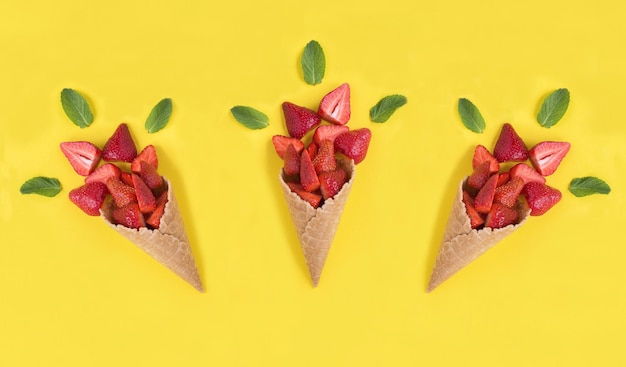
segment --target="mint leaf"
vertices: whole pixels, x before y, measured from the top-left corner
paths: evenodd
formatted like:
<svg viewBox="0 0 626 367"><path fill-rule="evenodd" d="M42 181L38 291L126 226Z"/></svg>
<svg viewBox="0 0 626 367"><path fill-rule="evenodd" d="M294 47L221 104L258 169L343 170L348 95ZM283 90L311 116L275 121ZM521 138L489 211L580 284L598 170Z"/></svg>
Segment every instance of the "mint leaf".
<svg viewBox="0 0 626 367"><path fill-rule="evenodd" d="M323 50L320 44L317 41L313 40L306 45L301 59L301 63L305 82L308 84L313 85L321 83L325 73L325 58Z"/></svg>
<svg viewBox="0 0 626 367"><path fill-rule="evenodd" d="M38 194L43 196L52 197L56 196L61 190L61 185L58 179L40 176L29 179L20 187L20 192L23 194Z"/></svg>
<svg viewBox="0 0 626 367"><path fill-rule="evenodd" d="M172 102L170 98L164 98L154 106L149 115L145 123L145 128L148 133L152 133L157 132L164 128L167 124L170 118L172 111Z"/></svg>
<svg viewBox="0 0 626 367"><path fill-rule="evenodd" d="M562 88L551 93L543 102L537 117L537 121L542 127L549 128L556 124L564 115L568 107L570 99L570 95L568 89Z"/></svg>
<svg viewBox="0 0 626 367"><path fill-rule="evenodd" d="M585 176L587 177L575 178L570 182L568 190L574 195L578 197L582 197L594 194L609 194L611 190L608 184L604 181L598 178L590 176Z"/></svg>
<svg viewBox="0 0 626 367"><path fill-rule="evenodd" d="M389 95L383 98L374 106L370 110L370 118L372 122L381 123L386 122L397 109L401 107L407 103L407 99L404 95L395 94L393 95Z"/></svg>
<svg viewBox="0 0 626 367"><path fill-rule="evenodd" d="M477 107L469 100L465 98L460 98L458 102L458 112L465 127L472 131L476 133L482 133L486 127L484 119Z"/></svg>
<svg viewBox="0 0 626 367"><path fill-rule="evenodd" d="M61 93L61 102L64 112L73 123L81 128L85 128L91 125L94 118L87 101L82 95L70 88L64 88Z"/></svg>
<svg viewBox="0 0 626 367"><path fill-rule="evenodd" d="M251 107L245 106L236 106L231 108L231 112L234 117L239 122L246 127L250 129L263 129L269 125L269 118L263 113Z"/></svg>

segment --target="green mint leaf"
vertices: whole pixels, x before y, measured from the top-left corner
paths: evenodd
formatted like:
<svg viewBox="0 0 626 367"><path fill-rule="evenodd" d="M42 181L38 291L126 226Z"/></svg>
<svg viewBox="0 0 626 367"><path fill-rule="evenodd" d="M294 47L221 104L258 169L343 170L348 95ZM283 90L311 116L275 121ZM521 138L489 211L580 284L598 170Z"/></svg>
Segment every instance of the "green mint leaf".
<svg viewBox="0 0 626 367"><path fill-rule="evenodd" d="M570 99L570 95L568 89L562 88L551 93L543 102L537 117L537 121L542 127L549 128L556 124L564 115L568 107Z"/></svg>
<svg viewBox="0 0 626 367"><path fill-rule="evenodd" d="M486 126L485 121L483 117L477 107L469 100L465 98L460 98L458 102L458 112L465 127L472 131L476 133L481 133L485 130Z"/></svg>
<svg viewBox="0 0 626 367"><path fill-rule="evenodd" d="M56 196L60 192L62 188L60 183L58 179L40 176L29 179L20 187L20 192L23 194L38 194L43 196L52 197Z"/></svg>
<svg viewBox="0 0 626 367"><path fill-rule="evenodd" d="M269 118L263 113L251 107L245 106L236 106L231 108L231 112L235 119L247 128L255 130L258 129L263 129L269 125Z"/></svg>
<svg viewBox="0 0 626 367"><path fill-rule="evenodd" d="M61 102L64 112L73 123L81 128L87 127L91 125L94 118L88 103L86 99L82 95L70 88L64 88L61 93Z"/></svg>
<svg viewBox="0 0 626 367"><path fill-rule="evenodd" d="M604 181L598 178L590 176L585 176L587 177L575 178L570 182L568 190L577 197L582 197L594 194L609 194L611 190L608 184Z"/></svg>
<svg viewBox="0 0 626 367"><path fill-rule="evenodd" d="M404 95L395 94L394 95L390 95L383 98L374 106L370 110L370 118L372 122L381 123L386 122L397 109L401 107L407 103L407 99Z"/></svg>
<svg viewBox="0 0 626 367"><path fill-rule="evenodd" d="M317 41L313 40L306 45L302 56L301 63L305 81L307 84L314 85L321 83L325 72L325 58L323 50L320 44Z"/></svg>
<svg viewBox="0 0 626 367"><path fill-rule="evenodd" d="M149 115L145 123L145 128L148 133L154 133L159 131L165 127L169 121L172 111L172 102L170 98L164 98L154 106Z"/></svg>

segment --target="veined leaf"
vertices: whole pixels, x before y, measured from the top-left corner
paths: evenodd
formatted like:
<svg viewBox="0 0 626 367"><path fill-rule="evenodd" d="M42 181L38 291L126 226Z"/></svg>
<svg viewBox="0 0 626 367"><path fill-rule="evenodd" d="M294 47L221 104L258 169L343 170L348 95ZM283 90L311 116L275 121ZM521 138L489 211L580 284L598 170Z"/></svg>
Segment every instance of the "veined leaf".
<svg viewBox="0 0 626 367"><path fill-rule="evenodd" d="M401 107L407 103L407 99L404 95L395 94L394 95L390 95L383 98L374 106L370 110L370 118L372 122L381 123L386 122L397 109Z"/></svg>
<svg viewBox="0 0 626 367"><path fill-rule="evenodd" d="M555 125L564 115L568 107L570 99L570 95L568 89L562 88L551 93L543 102L537 117L537 121L542 127L549 128Z"/></svg>
<svg viewBox="0 0 626 367"><path fill-rule="evenodd" d="M317 41L313 40L306 45L302 56L301 63L305 82L311 85L320 84L325 74L325 56L321 46Z"/></svg>
<svg viewBox="0 0 626 367"><path fill-rule="evenodd" d="M465 127L472 131L476 133L481 133L485 130L486 126L484 119L477 107L469 100L465 98L460 98L458 102L458 112Z"/></svg>
<svg viewBox="0 0 626 367"><path fill-rule="evenodd" d="M69 88L64 88L61 93L61 102L64 112L73 123L81 128L87 127L91 125L94 118L87 100L79 93Z"/></svg>
<svg viewBox="0 0 626 367"><path fill-rule="evenodd" d="M49 197L54 197L60 192L62 188L60 183L58 179L40 176L29 179L20 187L20 192L23 194L36 194Z"/></svg>
<svg viewBox="0 0 626 367"><path fill-rule="evenodd" d="M263 129L269 125L269 118L263 113L251 107L245 106L236 106L231 108L231 112L234 117L239 122L246 127L250 129Z"/></svg>
<svg viewBox="0 0 626 367"><path fill-rule="evenodd" d="M159 131L165 127L169 121L172 111L172 102L170 98L163 99L154 106L149 115L145 123L145 128L148 133L153 133Z"/></svg>
<svg viewBox="0 0 626 367"><path fill-rule="evenodd" d="M611 190L608 184L604 181L598 178L590 176L585 176L587 177L575 178L570 182L568 190L574 195L578 197L582 197L594 194L609 194Z"/></svg>

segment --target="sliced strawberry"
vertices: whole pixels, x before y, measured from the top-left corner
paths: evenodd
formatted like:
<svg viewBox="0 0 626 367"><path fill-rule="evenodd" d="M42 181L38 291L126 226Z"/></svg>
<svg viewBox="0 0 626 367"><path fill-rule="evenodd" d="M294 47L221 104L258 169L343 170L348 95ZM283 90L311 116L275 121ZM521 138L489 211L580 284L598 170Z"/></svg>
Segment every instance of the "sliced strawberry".
<svg viewBox="0 0 626 367"><path fill-rule="evenodd" d="M291 190L295 193L302 199L307 202L315 209L319 207L322 201L322 195L318 191L312 192L307 192L300 184L296 183L287 183Z"/></svg>
<svg viewBox="0 0 626 367"><path fill-rule="evenodd" d="M300 139L296 138L288 137L280 135L274 135L272 138L272 142L274 146L276 152L281 159L283 159L284 155L286 149L289 144L293 144L299 154L304 148L304 143Z"/></svg>
<svg viewBox="0 0 626 367"><path fill-rule="evenodd" d="M323 172L333 171L337 168L337 164L335 159L334 150L334 144L331 140L325 139L320 144L318 152L312 162L314 166L315 170L318 175Z"/></svg>
<svg viewBox="0 0 626 367"><path fill-rule="evenodd" d="M308 153L305 149L301 154L300 175L300 182L306 192L312 192L320 188L320 182Z"/></svg>
<svg viewBox="0 0 626 367"><path fill-rule="evenodd" d="M289 102L283 102L282 107L286 123L286 126L290 136L296 138L300 139L310 130L321 123L321 118L317 113L305 107L299 106Z"/></svg>
<svg viewBox="0 0 626 367"><path fill-rule="evenodd" d="M150 214L146 220L146 224L152 228L157 230L160 226L160 222L165 210L165 206L167 202L167 189L157 197L156 202L156 209Z"/></svg>
<svg viewBox="0 0 626 367"><path fill-rule="evenodd" d="M502 228L512 224L515 224L518 220L518 212L515 210L506 206L496 202L494 203L485 220L485 226L493 229Z"/></svg>
<svg viewBox="0 0 626 367"><path fill-rule="evenodd" d="M158 169L158 159L154 145L148 145L134 158L131 164L131 171L137 174L141 171L141 166L139 162L144 161L150 164L156 169Z"/></svg>
<svg viewBox="0 0 626 367"><path fill-rule="evenodd" d="M506 162L515 161L522 162L528 159L528 151L526 145L509 123L505 123L503 126L494 148L494 157L500 162Z"/></svg>
<svg viewBox="0 0 626 367"><path fill-rule="evenodd" d="M313 136L313 140L316 144L320 145L323 140L331 140L333 143L337 136L349 131L349 129L347 126L337 125L320 125L315 131Z"/></svg>
<svg viewBox="0 0 626 367"><path fill-rule="evenodd" d="M84 179L85 183L97 181L106 184L106 181L111 177L120 178L122 173L121 169L115 165L111 163L106 163L95 170Z"/></svg>
<svg viewBox="0 0 626 367"><path fill-rule="evenodd" d="M482 215L475 210L474 204L474 200L471 196L467 191L463 191L463 198L462 200L464 204L466 209L466 213L470 220L470 224L472 229L478 228L484 224L484 219Z"/></svg>
<svg viewBox="0 0 626 367"><path fill-rule="evenodd" d="M115 224L120 224L124 226L129 228L138 229L146 226L146 223L143 214L140 209L138 204L133 202L123 207L119 208L115 208L112 213L112 219Z"/></svg>
<svg viewBox="0 0 626 367"><path fill-rule="evenodd" d="M122 171L120 178L122 182L130 186L133 186L132 176L131 173L126 172Z"/></svg>
<svg viewBox="0 0 626 367"><path fill-rule="evenodd" d="M472 166L474 169L478 166L485 161L490 161L490 173L495 173L500 170L500 166L498 160L489 152L487 148L482 145L477 145L475 149L472 162Z"/></svg>
<svg viewBox="0 0 626 367"><path fill-rule="evenodd" d="M128 127L125 123L121 123L117 128L113 134L106 143L102 151L102 158L106 161L118 161L131 163L137 155L137 150L129 131Z"/></svg>
<svg viewBox="0 0 626 367"><path fill-rule="evenodd" d="M317 154L319 147L316 143L312 141L309 144L306 148L307 152L308 152L311 159L313 160Z"/></svg>
<svg viewBox="0 0 626 367"><path fill-rule="evenodd" d="M524 182L524 184L531 182L536 182L545 183L546 181L545 177L544 177L531 167L524 163L518 163L509 170L511 180L516 177L520 177Z"/></svg>
<svg viewBox="0 0 626 367"><path fill-rule="evenodd" d="M300 172L300 159L301 161L300 155L296 150L293 144L289 144L285 152L284 157L284 162L283 171L285 175L289 178L296 179Z"/></svg>
<svg viewBox="0 0 626 367"><path fill-rule="evenodd" d="M476 167L475 167L472 173L469 177L467 181L467 188L470 189L470 193L475 193L482 188L489 178L490 176L490 161L485 161Z"/></svg>
<svg viewBox="0 0 626 367"><path fill-rule="evenodd" d="M152 190L157 190L163 185L164 181L161 175L157 171L155 167L151 164L145 161L140 161L140 168L139 175L148 187Z"/></svg>
<svg viewBox="0 0 626 367"><path fill-rule="evenodd" d="M108 193L106 185L97 181L93 181L70 191L69 195L69 199L77 206L87 214L91 216L96 216L100 215L99 211L103 204Z"/></svg>
<svg viewBox="0 0 626 367"><path fill-rule="evenodd" d="M132 202L137 202L136 194L134 188L124 183L119 179L112 177L107 181L106 186L111 194L116 205L119 208L123 207L127 205Z"/></svg>
<svg viewBox="0 0 626 367"><path fill-rule="evenodd" d="M522 192L531 210L530 216L541 216L559 202L562 196L561 192L557 189L540 182L529 182L523 188Z"/></svg>
<svg viewBox="0 0 626 367"><path fill-rule="evenodd" d="M323 172L319 175L320 187L321 192L324 199L325 200L332 198L340 191L343 186L347 181L347 175L345 171L341 169L336 170L327 172Z"/></svg>
<svg viewBox="0 0 626 367"><path fill-rule="evenodd" d="M514 207L521 192L524 186L523 180L519 177L515 177L508 182L496 188L494 196L494 202L498 202L510 208Z"/></svg>
<svg viewBox="0 0 626 367"><path fill-rule="evenodd" d="M344 83L323 97L323 98L318 109L318 114L325 120L338 125L345 125L349 121L351 113L350 106L350 88L348 84Z"/></svg>
<svg viewBox="0 0 626 367"><path fill-rule="evenodd" d="M493 201L495 193L497 183L498 179L498 174L496 173L491 176L479 191L474 200L474 206L476 210L480 213L486 214L490 211Z"/></svg>
<svg viewBox="0 0 626 367"><path fill-rule="evenodd" d="M137 199L138 204L140 209L142 213L149 213L153 212L157 208L156 199L151 190L137 174L132 174L133 185Z"/></svg>
<svg viewBox="0 0 626 367"><path fill-rule="evenodd" d="M531 148L529 152L529 157L532 164L539 173L544 176L548 176L554 173L570 149L570 143L566 142L544 141Z"/></svg>
<svg viewBox="0 0 626 367"><path fill-rule="evenodd" d="M85 141L77 141L73 142L62 142L60 145L60 149L69 161L76 173L82 176L87 176L95 170L101 158L102 153L100 149L92 143Z"/></svg>
<svg viewBox="0 0 626 367"><path fill-rule="evenodd" d="M506 183L509 182L510 176L510 175L509 171L504 172L500 173L498 180L497 187L501 186Z"/></svg>
<svg viewBox="0 0 626 367"><path fill-rule="evenodd" d="M371 131L366 128L360 128L362 129L351 130L336 136L334 143L335 151L340 153L354 160L354 164L358 164L364 160L366 156L371 138Z"/></svg>

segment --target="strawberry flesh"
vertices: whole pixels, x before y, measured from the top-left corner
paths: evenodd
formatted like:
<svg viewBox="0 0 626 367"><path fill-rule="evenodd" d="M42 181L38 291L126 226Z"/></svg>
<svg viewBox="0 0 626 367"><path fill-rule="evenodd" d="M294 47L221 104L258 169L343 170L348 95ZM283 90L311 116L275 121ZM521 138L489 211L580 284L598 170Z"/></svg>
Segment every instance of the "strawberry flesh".
<svg viewBox="0 0 626 367"><path fill-rule="evenodd" d="M313 158L312 162L316 172L318 175L323 172L327 172L335 170L337 166L334 153L334 142L328 139L324 139L321 143L315 158Z"/></svg>
<svg viewBox="0 0 626 367"><path fill-rule="evenodd" d="M274 135L272 138L272 142L274 146L276 152L281 159L283 159L286 149L289 144L293 144L299 154L304 148L304 144L300 139L296 138L288 137L281 135Z"/></svg>
<svg viewBox="0 0 626 367"><path fill-rule="evenodd" d="M106 185L98 181L93 181L70 191L69 196L70 201L77 206L87 214L91 216L99 216L99 211L103 204L108 193Z"/></svg>
<svg viewBox="0 0 626 367"><path fill-rule="evenodd" d="M351 130L337 136L334 141L334 145L335 151L340 153L354 160L354 164L358 164L364 160L366 156L371 138L371 131L366 128L360 128L362 129Z"/></svg>
<svg viewBox="0 0 626 367"><path fill-rule="evenodd" d="M509 170L511 180L512 178L518 177L522 179L525 184L532 182L536 182L545 183L546 181L545 177L540 174L535 170L531 167L524 163L518 163Z"/></svg>
<svg viewBox="0 0 626 367"><path fill-rule="evenodd" d="M312 192L320 188L320 182L312 162L308 153L305 149L301 154L300 171L300 182L306 192Z"/></svg>
<svg viewBox="0 0 626 367"><path fill-rule="evenodd" d="M83 176L87 176L95 170L102 156L102 152L98 147L91 143L86 141L77 141L73 142L63 142L59 145L61 150L68 160L77 174Z"/></svg>
<svg viewBox="0 0 626 367"><path fill-rule="evenodd" d="M556 204L559 202L562 196L561 192L557 189L549 186L543 183L535 182L529 182L523 188L522 192L531 210L530 216L539 216L544 214Z"/></svg>
<svg viewBox="0 0 626 367"><path fill-rule="evenodd" d="M150 214L146 220L146 224L152 228L157 230L160 226L160 222L165 210L165 206L167 202L167 191L165 191L157 197L156 202L156 207L154 211Z"/></svg>
<svg viewBox="0 0 626 367"><path fill-rule="evenodd" d="M322 201L322 195L318 191L312 192L308 192L303 188L301 184L295 183L287 183L292 192L296 193L299 197L311 205L315 209L319 207Z"/></svg>
<svg viewBox="0 0 626 367"><path fill-rule="evenodd" d="M132 176L131 173L122 171L120 178L122 182L126 184L126 185L133 186Z"/></svg>
<svg viewBox="0 0 626 367"><path fill-rule="evenodd" d="M146 226L146 223L143 214L140 209L138 204L134 202L120 208L115 208L112 213L112 219L115 224L120 224L124 226L129 228L138 229Z"/></svg>
<svg viewBox="0 0 626 367"><path fill-rule="evenodd" d="M284 157L284 162L283 171L289 182L296 179L300 172L300 154L296 150L293 144L289 144L285 152Z"/></svg>
<svg viewBox="0 0 626 367"><path fill-rule="evenodd" d="M102 151L102 158L106 161L118 161L131 163L137 155L137 150L129 131L128 127L125 123L121 123L117 128L111 137L107 141Z"/></svg>
<svg viewBox="0 0 626 367"><path fill-rule="evenodd" d="M140 161L140 168L139 175L145 184L152 190L157 190L163 185L164 181L161 175L157 171L155 167L151 164L145 161Z"/></svg>
<svg viewBox="0 0 626 367"><path fill-rule="evenodd" d="M474 200L471 196L467 191L463 191L463 198L462 200L465 206L466 212L470 220L470 224L472 229L476 229L480 227L480 226L484 224L484 219L482 215L475 210L474 204Z"/></svg>
<svg viewBox="0 0 626 367"><path fill-rule="evenodd" d="M308 152L311 159L313 160L317 154L319 147L316 143L312 141L309 144L306 148L307 152Z"/></svg>
<svg viewBox="0 0 626 367"><path fill-rule="evenodd" d="M157 208L156 199L148 186L144 182L137 174L132 174L133 185L137 199L138 204L141 212L144 213L149 213L153 212Z"/></svg>
<svg viewBox="0 0 626 367"><path fill-rule="evenodd" d="M349 131L349 129L347 126L337 125L320 125L315 131L313 136L313 140L316 144L321 145L322 140L331 140L333 143L337 136Z"/></svg>
<svg viewBox="0 0 626 367"><path fill-rule="evenodd" d="M152 145L148 145L134 158L131 164L131 171L137 174L141 171L141 166L140 161L144 161L150 164L156 169L158 169L158 158L156 154L156 148Z"/></svg>
<svg viewBox="0 0 626 367"><path fill-rule="evenodd" d="M349 120L351 115L350 104L350 89L349 84L344 83L323 97L318 109L318 114L325 120L337 125L345 125Z"/></svg>
<svg viewBox="0 0 626 367"><path fill-rule="evenodd" d="M296 138L300 139L310 130L321 123L321 118L317 113L305 107L299 106L289 102L283 102L282 107L286 123L286 126L290 136Z"/></svg>
<svg viewBox="0 0 626 367"><path fill-rule="evenodd" d="M472 173L469 177L467 181L467 187L471 193L475 193L483 187L488 180L490 176L490 162L486 161L475 167Z"/></svg>
<svg viewBox="0 0 626 367"><path fill-rule="evenodd" d="M531 148L529 152L529 158L532 164L539 173L544 176L548 176L554 173L563 159L569 151L570 147L570 143L566 142L544 141Z"/></svg>
<svg viewBox="0 0 626 367"><path fill-rule="evenodd" d="M492 204L494 199L495 192L498 179L498 174L496 173L491 176L479 191L476 196L474 200L474 206L477 212L484 214L488 213L491 209Z"/></svg>
<svg viewBox="0 0 626 367"><path fill-rule="evenodd" d="M518 220L518 213L516 210L496 202L493 204L491 209L487 215L485 221L485 226L493 229L502 228L512 224L515 224Z"/></svg>
<svg viewBox="0 0 626 367"><path fill-rule="evenodd" d="M498 160L489 152L487 148L482 145L477 145L475 149L472 162L472 166L474 169L484 162L489 161L490 162L489 171L491 173L495 173L499 171L500 167Z"/></svg>
<svg viewBox="0 0 626 367"><path fill-rule="evenodd" d="M95 170L84 179L85 183L96 182L94 181L100 182L106 185L106 182L109 178L114 177L119 179L122 173L121 169L115 165L111 163L106 163Z"/></svg>
<svg viewBox="0 0 626 367"><path fill-rule="evenodd" d="M497 185L498 187L503 185L508 182L509 182L510 176L509 170L504 172L500 173L499 178L498 176L498 181Z"/></svg>
<svg viewBox="0 0 626 367"><path fill-rule="evenodd" d="M509 162L511 161L522 162L528 159L528 150L525 144L513 128L511 124L505 123L503 126L494 148L494 157L500 162Z"/></svg>
<svg viewBox="0 0 626 367"><path fill-rule="evenodd" d="M325 200L332 198L340 191L343 186L347 181L347 175L345 171L341 169L338 169L333 171L327 172L322 172L319 176L320 188L322 196Z"/></svg>

